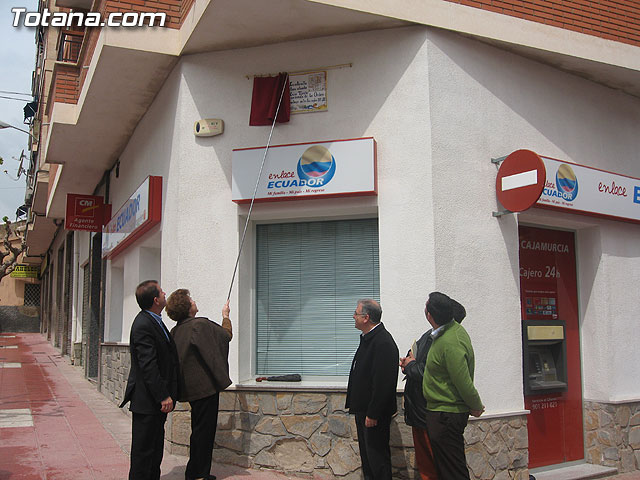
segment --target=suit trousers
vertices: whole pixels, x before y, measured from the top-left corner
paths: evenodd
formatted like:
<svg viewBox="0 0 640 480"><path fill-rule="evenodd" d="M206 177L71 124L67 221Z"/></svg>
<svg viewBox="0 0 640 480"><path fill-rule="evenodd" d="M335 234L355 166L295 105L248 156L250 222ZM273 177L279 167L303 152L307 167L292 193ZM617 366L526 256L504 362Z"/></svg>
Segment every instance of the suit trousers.
<svg viewBox="0 0 640 480"><path fill-rule="evenodd" d="M191 408L191 424L192 432L190 438L190 455L185 474L186 480L201 478L206 478L210 473L214 443L217 425L219 402L219 392L215 394L201 399L190 402Z"/></svg>
<svg viewBox="0 0 640 480"><path fill-rule="evenodd" d="M390 437L390 424L391 418L384 418L378 419L378 424L374 427L365 427L366 413L357 413L355 417L357 430L358 440L364 478L366 480L391 480L391 459L389 443Z"/></svg>
<svg viewBox="0 0 640 480"><path fill-rule="evenodd" d="M132 437L129 480L159 480L161 472L160 467L163 458L164 442L164 426L167 415L163 413L153 414L132 413L133 418L132 423Z"/></svg>
<svg viewBox="0 0 640 480"><path fill-rule="evenodd" d="M454 413L434 411L427 411L426 419L427 431L431 445L438 478L446 480L470 480L469 472L466 461L464 441L464 431L468 421L469 413Z"/></svg>
<svg viewBox="0 0 640 480"><path fill-rule="evenodd" d="M431 445L426 430L418 427L412 427L412 432L413 436L416 461L421 480L438 480Z"/></svg>

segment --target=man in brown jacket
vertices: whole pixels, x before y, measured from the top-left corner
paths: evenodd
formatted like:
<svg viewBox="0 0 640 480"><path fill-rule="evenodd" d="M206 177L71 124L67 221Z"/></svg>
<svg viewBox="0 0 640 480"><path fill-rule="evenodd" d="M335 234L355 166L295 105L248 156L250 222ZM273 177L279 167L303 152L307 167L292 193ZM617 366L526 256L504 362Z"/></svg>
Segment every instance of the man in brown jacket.
<svg viewBox="0 0 640 480"><path fill-rule="evenodd" d="M195 317L198 309L188 290L180 289L172 293L167 300L166 312L178 324L170 331L176 344L180 364L178 401L189 401L191 408L191 421L192 433L190 439L190 455L185 474L185 480L216 479L210 473L219 406L219 392L227 388L230 384L228 360L229 344L232 338L232 326L229 317L230 310L228 300L222 310L222 326L203 317Z"/></svg>

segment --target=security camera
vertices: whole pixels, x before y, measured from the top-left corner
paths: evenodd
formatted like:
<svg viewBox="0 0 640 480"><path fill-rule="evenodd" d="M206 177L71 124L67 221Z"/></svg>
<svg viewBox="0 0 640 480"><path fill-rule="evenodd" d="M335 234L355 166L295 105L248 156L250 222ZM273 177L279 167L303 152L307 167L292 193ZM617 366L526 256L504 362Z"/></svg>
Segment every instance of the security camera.
<svg viewBox="0 0 640 480"><path fill-rule="evenodd" d="M222 119L200 119L195 122L194 127L194 132L195 136L202 137L208 137L218 135L224 132L224 123Z"/></svg>

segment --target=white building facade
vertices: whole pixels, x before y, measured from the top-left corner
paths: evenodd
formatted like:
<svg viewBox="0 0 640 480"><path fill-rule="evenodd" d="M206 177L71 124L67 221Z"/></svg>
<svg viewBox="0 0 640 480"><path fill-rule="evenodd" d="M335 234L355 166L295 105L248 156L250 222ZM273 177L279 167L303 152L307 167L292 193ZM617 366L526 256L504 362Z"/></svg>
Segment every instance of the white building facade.
<svg viewBox="0 0 640 480"><path fill-rule="evenodd" d="M188 287L203 315L217 321L229 291L250 205L232 202L233 175L258 175L259 163L248 173L234 166L234 150L266 146L270 127L249 126L253 76L285 72L326 71L327 111L292 115L289 122L275 125L264 173L283 145L314 144L365 138L375 140L376 194L254 203L231 295L231 314L234 330L229 362L234 383L222 400L215 460L247 466L358 479L359 471L355 429L343 408L349 364L359 338L350 318L357 298L372 296L382 302L384 323L404 353L425 330L424 303L432 290L447 293L467 307L466 326L476 353L475 383L486 407L485 416L471 421L465 435L473 478L527 478L529 468L584 461L628 471L640 468L640 395L634 351L639 306L631 292L640 276L640 230L637 222L533 207L521 213L493 216L503 208L496 199L496 159L520 150L630 177L640 177L640 100L633 79L638 79L637 47L592 37L579 33L446 3L431 21L422 21L424 11L406 12L381 28L304 38L270 37L270 41L202 48L189 44L199 39L197 26L182 51L160 67L167 75L127 136L112 151L104 179L78 192L104 195L116 213L150 177L161 177L160 219L115 254L104 255L102 341L99 360L99 381L104 393L118 401L126 378L128 334L138 309L133 292L140 281L156 277L166 292ZM550 264L546 246L537 257L563 273L532 283L522 268L523 239L556 245L573 260ZM415 476L410 429L404 424L399 380L399 414L391 431L395 476ZM550 351L562 386L526 392L524 380L534 369L531 351ZM187 411L174 412L167 437L174 451L187 452ZM562 334L526 342L528 314L562 328ZM194 137L194 121L207 118L223 119L225 133L211 137ZM89 265L89 234L75 233L78 266ZM301 372L301 383L257 383L255 377ZM91 87L99 81L86 82L74 114L80 124L83 107L91 113ZM188 17L208 22L206 2L195 2ZM535 444L546 435L559 441L555 456ZM65 136L53 127L49 142L50 153ZM485 36L482 20L491 21L499 33ZM457 13L457 29L446 24L448 11ZM87 75L99 75L100 63L95 57ZM107 52L108 34L102 34L102 56ZM54 214L57 191L53 192L48 209ZM550 429L556 416L569 417ZM321 11L331 16L336 6Z"/></svg>

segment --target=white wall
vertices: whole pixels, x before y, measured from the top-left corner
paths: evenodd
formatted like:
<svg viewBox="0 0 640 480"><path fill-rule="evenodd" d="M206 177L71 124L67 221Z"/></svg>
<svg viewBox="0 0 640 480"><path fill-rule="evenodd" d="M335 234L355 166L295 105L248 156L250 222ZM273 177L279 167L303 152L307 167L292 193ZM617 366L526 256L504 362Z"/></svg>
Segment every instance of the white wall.
<svg viewBox="0 0 640 480"><path fill-rule="evenodd" d="M526 147L542 154L640 176L632 160L639 149L637 130L640 108L638 100L540 64L454 34L421 27L401 29L371 32L182 57L121 155L120 179L112 179L112 199L116 210L149 174L163 175L163 222L147 245L162 250L161 283L167 294L177 288L190 288L202 314L218 321L227 294L247 209L231 202L231 149L265 145L270 127L248 127L252 83L246 75L302 70L353 62L353 67L328 71L329 112L292 116L291 122L275 127L272 145L371 136L378 142L379 195L375 197L256 204L253 221L379 217L381 297L385 322L403 352L427 327L422 310L429 291L442 290L465 304L469 313L464 325L470 332L476 351L476 382L489 413L517 412L523 408L518 263L517 218L494 219L490 213L497 208L494 189L496 169L489 159ZM621 340L638 314L636 302L625 300L619 285L634 276L631 269L638 260L637 226L600 221L577 225L580 263L602 244L603 256L579 267L595 275L591 292L581 284L582 328ZM235 335L230 349L231 378L237 382L251 378L253 321L253 247L251 225L231 303ZM637 390L629 378L636 377L628 349L601 348L599 336L583 337L585 392L633 393ZM195 138L191 132L196 119L222 117L226 132L219 137ZM124 296L131 295L136 282L127 279L128 269L140 277L140 255L133 246L116 259L125 266ZM129 296L124 300L122 337L126 340L137 305ZM534 222L543 225L553 222L557 215L546 211ZM624 328L602 330L614 314Z"/></svg>
<svg viewBox="0 0 640 480"><path fill-rule="evenodd" d="M174 132L179 72L174 71L137 127L130 140L119 158L118 177L112 169L110 180L110 199L114 215L150 174L163 177L162 218L166 219L168 212L175 206L167 201L168 195L169 173L172 166L171 159L181 154L177 144L179 135ZM175 272L178 258L175 254L177 247L175 240L177 231L172 228L166 228L166 238L163 238L163 226L168 223L165 219L160 225L153 228L131 246L108 262L108 270L112 265L123 270L123 281L121 293L123 305L121 314L117 309L111 316L111 290L107 290L107 308L105 314L105 332L109 332L111 341L128 342L133 320L140 310L135 299L135 288L142 281L152 279L159 280L162 287L168 294L171 290L164 283L165 278L171 278L171 274L161 275L165 268L170 272ZM165 262L163 266L163 244L167 244ZM169 329L173 324L165 314L165 321ZM121 326L110 325L121 317ZM179 171L173 171L171 175L180 175Z"/></svg>
<svg viewBox="0 0 640 480"><path fill-rule="evenodd" d="M353 67L328 71L329 108L327 112L292 116L290 123L275 128L272 144L277 144L375 136L378 147L379 197L258 204L252 219L261 221L284 219L321 219L379 215L381 292L385 324L394 335L401 349L406 349L427 327L422 311L427 286L434 283L429 157L430 145L426 73L425 30L418 28L335 37L234 51L196 55L184 58L179 65L182 80L176 130L182 132L181 149L171 166L181 173L170 177L167 203L179 206L165 217L165 223L177 226L178 240L176 285L189 287L197 299L202 314L218 319L220 308L227 295L247 207L233 205L230 193L232 148L265 145L270 127L248 127L252 82L246 75L308 69L353 62ZM232 316L236 324L237 340L232 343L232 379L250 379L253 350L251 344L253 309L252 244L250 239L245 248L238 282L233 291ZM190 134L195 119L217 117L225 120L225 133L220 137L197 139ZM420 187L401 189L403 180L395 172L411 171L422 179ZM408 261L402 251L420 252L427 262Z"/></svg>
<svg viewBox="0 0 640 480"><path fill-rule="evenodd" d="M600 401L640 400L640 390L637 379L639 373L636 346L640 341L640 334L637 327L637 319L640 315L640 308L637 301L636 287L640 281L640 226L603 220L579 237L583 242L585 258L580 264L588 266L581 269L581 304L584 314L582 334L585 398Z"/></svg>
<svg viewBox="0 0 640 480"><path fill-rule="evenodd" d="M71 293L71 299L70 304L72 319L72 344L77 343L82 341L82 296L83 280L80 267L80 260L82 253L82 240L84 237L80 232L76 232L73 239L72 271L73 279L73 290Z"/></svg>
<svg viewBox="0 0 640 480"><path fill-rule="evenodd" d="M146 280L160 280L162 289L167 290L162 284L161 267L161 250L154 245L160 245L160 235L151 233L144 239L130 247L113 259L107 262L107 274L106 283L109 287L107 291L105 315L105 341L111 341L128 343L131 326L135 317L139 313L140 309L135 298L135 290L138 284ZM165 322L169 329L173 326L165 314Z"/></svg>
<svg viewBox="0 0 640 480"><path fill-rule="evenodd" d="M124 268L116 267L111 263L111 267L107 269L105 282L109 286L108 290L109 294L109 299L108 303L105 307L105 330L104 335L105 341L114 341L118 342L122 340L123 313L124 297Z"/></svg>
<svg viewBox="0 0 640 480"><path fill-rule="evenodd" d="M73 320L73 328L72 343L82 342L83 292L84 286L83 267L89 260L90 232L77 231L74 236L73 275L74 275L73 288L72 316Z"/></svg>
<svg viewBox="0 0 640 480"><path fill-rule="evenodd" d="M74 236L73 273L73 292L72 297L73 301L71 302L73 323L72 343L82 342L82 318L83 294L84 282L82 266L88 260L89 246L89 233L77 231Z"/></svg>
<svg viewBox="0 0 640 480"><path fill-rule="evenodd" d="M492 407L514 403L503 395L503 385L521 384L520 325L517 226L515 216L492 219L491 212L498 209L495 198L496 169L490 162L491 157L499 157L521 148L528 148L540 154L629 175L640 177L637 153L640 149L640 100L555 69L450 33L433 30L429 35L431 108L436 216L437 272L438 288L450 291L467 306L468 316L465 325L471 333L476 349L479 388L485 402ZM639 372L632 350L640 337L634 321L640 313L640 307L626 286L632 287L639 277L640 247L640 226L538 210L521 215L522 221L577 230L579 286L582 343L584 398L610 399L640 397L640 388L635 380Z"/></svg>

